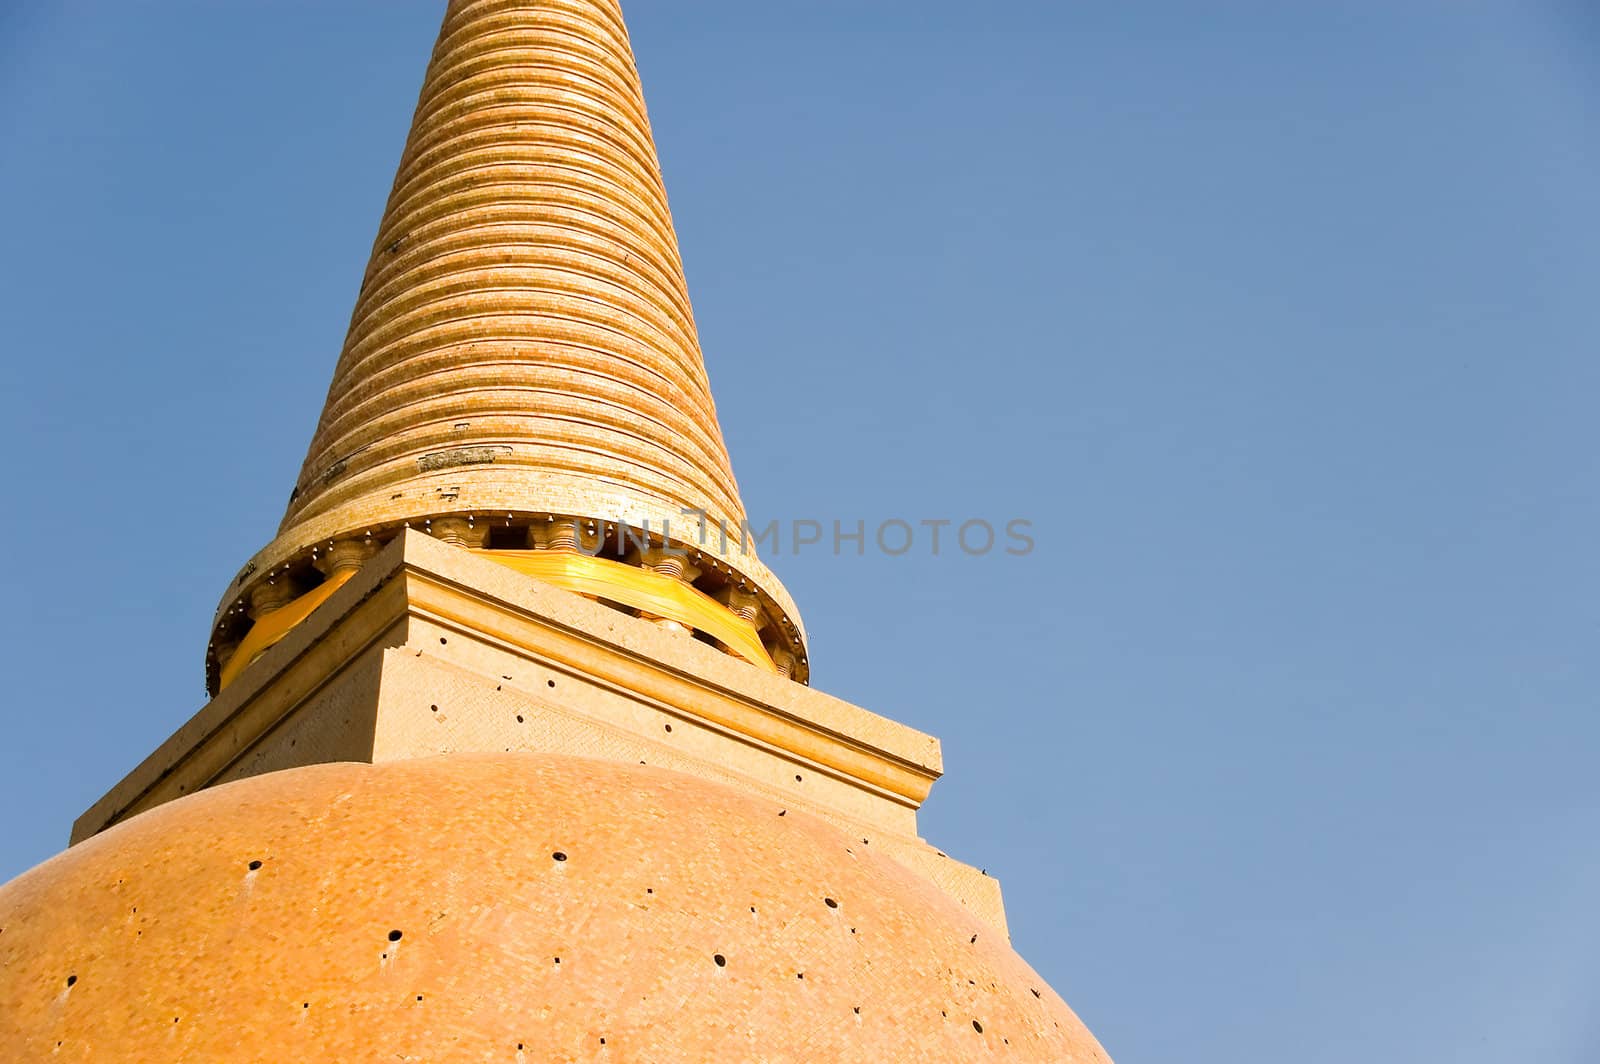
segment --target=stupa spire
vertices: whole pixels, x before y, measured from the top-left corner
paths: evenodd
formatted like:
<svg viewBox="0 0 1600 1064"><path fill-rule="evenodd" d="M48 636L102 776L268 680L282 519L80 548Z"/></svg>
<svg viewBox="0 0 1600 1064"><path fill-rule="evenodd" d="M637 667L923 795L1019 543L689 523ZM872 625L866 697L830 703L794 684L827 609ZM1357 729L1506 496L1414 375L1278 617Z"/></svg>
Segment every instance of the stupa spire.
<svg viewBox="0 0 1600 1064"><path fill-rule="evenodd" d="M712 400L637 70L620 10L614 0L451 0L326 401L277 538L245 567L220 606L207 673L215 691L238 645L263 618L301 598L408 525L464 546L497 552L526 570L624 606L700 634L801 680L807 673L803 631L789 595L738 534L745 515ZM688 586L677 591L651 583L653 597L596 591L593 579L634 579L593 564L576 580L570 564L510 555L509 550L586 554ZM749 632L728 630L721 615L702 625L703 600L716 601ZM687 589L692 609L660 605Z"/></svg>

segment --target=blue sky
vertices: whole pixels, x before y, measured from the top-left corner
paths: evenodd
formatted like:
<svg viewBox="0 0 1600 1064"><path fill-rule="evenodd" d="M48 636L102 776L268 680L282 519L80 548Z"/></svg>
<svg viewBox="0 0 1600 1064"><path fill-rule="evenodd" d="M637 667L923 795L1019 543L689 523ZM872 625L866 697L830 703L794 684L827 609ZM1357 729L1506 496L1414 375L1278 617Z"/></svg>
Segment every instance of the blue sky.
<svg viewBox="0 0 1600 1064"><path fill-rule="evenodd" d="M1015 945L1079 1011L1120 1062L1592 1061L1600 1057L1600 772L1595 394L1600 326L1600 20L1582 3L805 3L633 2L628 12L722 422L748 508L757 520L1030 519L1037 548L1027 556L788 552L770 559L806 616L818 687L942 737L948 769L921 818L928 839L1003 879ZM0 10L0 301L7 352L4 664L10 681L0 759L0 881L58 851L72 819L199 706L209 613L234 568L271 537L320 407L438 23L437 2L64 2Z"/></svg>

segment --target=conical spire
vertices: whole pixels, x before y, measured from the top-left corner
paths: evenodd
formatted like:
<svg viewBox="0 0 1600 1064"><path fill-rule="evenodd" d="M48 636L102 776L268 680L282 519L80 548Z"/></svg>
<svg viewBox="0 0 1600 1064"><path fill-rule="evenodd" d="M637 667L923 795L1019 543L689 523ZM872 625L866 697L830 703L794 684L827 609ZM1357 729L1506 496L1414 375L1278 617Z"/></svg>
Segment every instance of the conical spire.
<svg viewBox="0 0 1600 1064"><path fill-rule="evenodd" d="M712 401L637 71L619 7L613 0L450 0L325 406L277 538L244 569L220 608L209 676L254 619L310 589L332 550L347 559L409 524L473 547L581 547L688 580L754 624L780 664L806 675L803 634L788 594L739 536L744 513ZM618 537L617 526L671 533L661 546L691 548L682 563L669 562ZM686 510L707 514L707 536Z"/></svg>

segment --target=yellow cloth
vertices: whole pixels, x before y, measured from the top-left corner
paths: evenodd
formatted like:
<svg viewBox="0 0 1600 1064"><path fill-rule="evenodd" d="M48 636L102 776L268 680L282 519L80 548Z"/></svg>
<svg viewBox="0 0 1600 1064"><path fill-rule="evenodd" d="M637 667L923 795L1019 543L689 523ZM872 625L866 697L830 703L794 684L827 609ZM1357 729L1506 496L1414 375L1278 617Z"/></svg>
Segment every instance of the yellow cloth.
<svg viewBox="0 0 1600 1064"><path fill-rule="evenodd" d="M335 574L310 591L296 598L286 605L262 616L252 626L229 661L222 668L219 676L218 691L222 690L247 666L304 620L358 570L346 569Z"/></svg>
<svg viewBox="0 0 1600 1064"><path fill-rule="evenodd" d="M755 627L707 595L680 580L617 561L577 553L525 550L477 550L473 551L523 573L565 589L619 603L665 619L678 621L714 637L743 660L772 672L778 671L762 644Z"/></svg>
<svg viewBox="0 0 1600 1064"><path fill-rule="evenodd" d="M473 550L491 560L561 588L618 603L658 617L682 623L712 636L743 660L773 673L777 670L753 626L704 593L680 580L613 560L576 553L524 550ZM219 691L229 685L244 668L295 628L355 573L347 568L320 585L257 620L219 674Z"/></svg>

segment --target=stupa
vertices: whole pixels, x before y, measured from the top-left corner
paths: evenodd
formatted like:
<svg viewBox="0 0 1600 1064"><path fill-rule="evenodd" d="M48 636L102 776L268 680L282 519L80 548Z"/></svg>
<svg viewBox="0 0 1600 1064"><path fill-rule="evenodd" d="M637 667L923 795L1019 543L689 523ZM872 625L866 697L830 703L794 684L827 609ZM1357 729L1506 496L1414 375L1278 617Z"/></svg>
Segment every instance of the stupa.
<svg viewBox="0 0 1600 1064"><path fill-rule="evenodd" d="M997 882L919 838L915 813L942 769L936 739L812 689L805 631L791 597L738 532L744 513L711 396L633 54L618 4L609 0L451 0L324 407L277 536L226 583L205 660L210 702L76 821L69 849L0 889L0 1061L179 1061L1107 1061L1097 1041L1010 945Z"/></svg>

